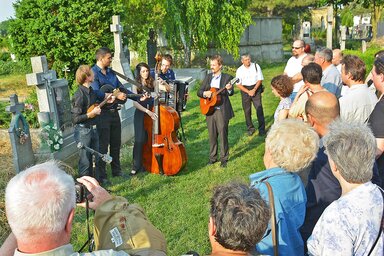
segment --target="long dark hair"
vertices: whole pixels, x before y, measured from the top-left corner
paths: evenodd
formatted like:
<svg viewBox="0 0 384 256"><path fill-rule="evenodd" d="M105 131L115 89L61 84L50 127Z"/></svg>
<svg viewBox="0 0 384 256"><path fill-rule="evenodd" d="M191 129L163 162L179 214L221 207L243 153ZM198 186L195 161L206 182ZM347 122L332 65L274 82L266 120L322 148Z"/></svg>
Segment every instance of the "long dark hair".
<svg viewBox="0 0 384 256"><path fill-rule="evenodd" d="M150 89L153 89L154 87L154 78L149 74L148 78L145 80L145 84L142 84L142 81L140 73L142 67L143 67L149 70L147 71L150 72L150 68L149 67L146 63L142 62L137 65L135 69L136 77L136 81L143 85L144 86Z"/></svg>

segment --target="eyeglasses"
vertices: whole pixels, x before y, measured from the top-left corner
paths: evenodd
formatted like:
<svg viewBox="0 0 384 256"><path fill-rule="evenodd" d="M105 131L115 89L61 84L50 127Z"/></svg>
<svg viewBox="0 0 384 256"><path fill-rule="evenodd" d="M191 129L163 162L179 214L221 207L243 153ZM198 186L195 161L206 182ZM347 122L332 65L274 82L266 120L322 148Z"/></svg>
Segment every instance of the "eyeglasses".
<svg viewBox="0 0 384 256"><path fill-rule="evenodd" d="M296 47L292 46L292 49L298 49L303 48L303 46L299 47Z"/></svg>

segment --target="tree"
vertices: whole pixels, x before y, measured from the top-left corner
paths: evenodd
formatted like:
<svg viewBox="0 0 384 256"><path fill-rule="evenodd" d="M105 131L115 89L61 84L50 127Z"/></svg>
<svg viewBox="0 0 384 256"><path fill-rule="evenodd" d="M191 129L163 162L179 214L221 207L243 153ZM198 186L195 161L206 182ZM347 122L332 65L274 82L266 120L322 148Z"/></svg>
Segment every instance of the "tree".
<svg viewBox="0 0 384 256"><path fill-rule="evenodd" d="M102 46L112 46L113 38L109 29L112 15L118 14L123 10L119 0L52 0L48 1L42 0L19 0L14 5L16 15L16 19L11 20L10 25L9 32L11 36L12 50L19 59L26 60L33 56L46 55L50 67L55 70L61 75L64 66L68 66L71 71L75 71L80 64L89 63L94 63L94 53L96 49Z"/></svg>
<svg viewBox="0 0 384 256"><path fill-rule="evenodd" d="M378 22L380 19L381 18L384 7L384 0L359 0L359 2L361 2L364 7L372 9L371 10L371 15L372 21L371 19L372 29L372 33L373 39L376 39L377 35L377 26Z"/></svg>
<svg viewBox="0 0 384 256"><path fill-rule="evenodd" d="M163 26L167 40L173 47L184 49L184 55L185 65L190 65L191 49L198 49L203 51L207 49L209 44L213 44L216 48L225 50L236 57L239 57L239 49L240 39L246 27L252 22L250 12L246 11L249 1L247 0L234 0L230 1L222 0L166 0L166 10L167 14L164 19L164 24Z"/></svg>
<svg viewBox="0 0 384 256"><path fill-rule="evenodd" d="M260 15L264 15L269 17L271 16L282 15L286 14L290 11L295 9L297 10L298 9L307 8L308 6L312 6L316 5L318 1L312 0L293 1L289 0L281 0L271 1L259 0L255 0L250 4L249 9L252 14Z"/></svg>

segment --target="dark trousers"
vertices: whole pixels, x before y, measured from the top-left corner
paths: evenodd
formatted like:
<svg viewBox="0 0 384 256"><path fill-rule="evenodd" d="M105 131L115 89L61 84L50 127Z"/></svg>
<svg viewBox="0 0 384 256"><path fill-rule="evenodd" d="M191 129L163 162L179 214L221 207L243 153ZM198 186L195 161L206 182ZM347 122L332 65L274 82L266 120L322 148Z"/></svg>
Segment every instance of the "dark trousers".
<svg viewBox="0 0 384 256"><path fill-rule="evenodd" d="M210 145L210 155L209 157L211 162L217 161L218 139L220 140L220 161L228 161L229 154L228 135L228 121L225 121L223 113L219 110L215 110L212 115L206 116L206 120L208 129Z"/></svg>
<svg viewBox="0 0 384 256"><path fill-rule="evenodd" d="M100 181L100 176L99 169L100 161L99 157L95 154L95 164L96 162L95 170L93 170L92 154L85 149L79 149L79 161L78 165L79 171L79 176L91 176ZM74 136L77 143L81 142L85 146L90 148L96 151L99 151L99 139L98 134L96 129L90 128L80 127L79 125L75 125L75 129Z"/></svg>
<svg viewBox="0 0 384 256"><path fill-rule="evenodd" d="M121 172L120 159L121 135L121 123L118 111L112 112L108 110L102 110L100 117L100 120L98 128L100 148L100 153L107 154L109 146L109 152L112 159L111 165L112 175L116 175ZM100 179L107 179L106 168L106 163L100 160Z"/></svg>
<svg viewBox="0 0 384 256"><path fill-rule="evenodd" d="M144 129L144 119L145 113L137 109L136 108L134 115L134 129L135 137L133 151L133 170L138 171L143 171L144 169L142 161L143 153L143 148L146 142L148 137L146 132Z"/></svg>
<svg viewBox="0 0 384 256"><path fill-rule="evenodd" d="M261 93L261 86L260 86L253 97L249 96L246 92L241 91L242 101L242 105L244 112L247 127L248 131L251 131L255 129L252 121L251 110L251 102L252 102L256 110L257 117L258 121L258 129L259 133L265 133L265 122L262 104ZM250 90L254 88L254 84L253 86L243 86L249 90Z"/></svg>

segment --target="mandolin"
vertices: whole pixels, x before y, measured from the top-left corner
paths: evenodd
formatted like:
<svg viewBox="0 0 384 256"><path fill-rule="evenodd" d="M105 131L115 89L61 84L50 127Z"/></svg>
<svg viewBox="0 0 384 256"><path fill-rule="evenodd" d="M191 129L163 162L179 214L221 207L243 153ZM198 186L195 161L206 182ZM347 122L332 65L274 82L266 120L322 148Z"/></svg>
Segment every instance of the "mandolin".
<svg viewBox="0 0 384 256"><path fill-rule="evenodd" d="M217 88L210 88L210 90L212 93L211 97L209 98L200 98L200 105L201 113L205 115L209 115L213 113L214 109L215 106L219 106L221 103L221 98L220 93L227 89L224 87L218 90ZM234 77L230 82L230 83L232 86L239 81L239 78Z"/></svg>
<svg viewBox="0 0 384 256"><path fill-rule="evenodd" d="M117 88L113 90L103 101L99 103L95 103L90 106L87 110L87 113L91 112L96 106L100 106L98 107L102 108L112 96L115 96L116 98L117 94L121 91ZM126 97L129 98L133 98L142 97L144 95L148 95L148 93L144 93L146 94L127 94Z"/></svg>

